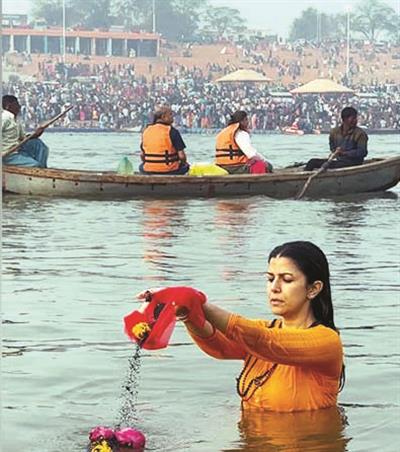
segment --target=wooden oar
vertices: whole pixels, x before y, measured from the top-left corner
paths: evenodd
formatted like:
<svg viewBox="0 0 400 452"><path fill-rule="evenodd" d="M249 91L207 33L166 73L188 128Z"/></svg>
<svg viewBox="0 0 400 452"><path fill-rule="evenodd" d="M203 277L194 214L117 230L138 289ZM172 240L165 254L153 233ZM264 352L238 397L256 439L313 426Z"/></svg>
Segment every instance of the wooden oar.
<svg viewBox="0 0 400 452"><path fill-rule="evenodd" d="M309 186L312 180L319 175L327 170L330 164L330 163L337 154L336 151L332 153L331 153L329 157L326 162L322 165L320 169L310 176L301 190L296 197L297 200L302 198Z"/></svg>
<svg viewBox="0 0 400 452"><path fill-rule="evenodd" d="M39 130L43 129L44 130L63 116L74 107L70 106L56 116L37 128L34 133L31 134L26 136L23 140L16 145L9 149L3 153L2 154L2 158L3 158L18 150L21 146L31 139L34 134Z"/></svg>

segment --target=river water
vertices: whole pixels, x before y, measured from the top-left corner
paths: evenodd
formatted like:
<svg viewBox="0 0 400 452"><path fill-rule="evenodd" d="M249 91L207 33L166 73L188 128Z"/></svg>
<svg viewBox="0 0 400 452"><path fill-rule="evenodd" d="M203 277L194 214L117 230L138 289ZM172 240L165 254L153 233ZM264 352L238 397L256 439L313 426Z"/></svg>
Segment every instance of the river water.
<svg viewBox="0 0 400 452"><path fill-rule="evenodd" d="M346 451L397 451L400 407L399 348L399 265L398 187L385 194L351 196L343 199L306 201L276 200L260 197L231 199L98 201L34 198L11 196L3 197L3 278L2 282L3 340L2 380L3 426L2 451L83 452L89 430L98 424L114 425L123 402L119 397L135 349L123 333L122 317L138 307L133 295L145 288L169 285L192 285L206 292L210 300L227 309L254 318L270 317L265 294L266 257L274 246L290 240L312 240L324 250L330 261L336 322L340 329L346 355L347 383L339 398L341 410L291 414L258 413L241 419L239 398L235 395L235 378L241 370L241 362L212 360L193 345L182 325L177 325L169 348L159 351L142 353L136 408L136 426L147 435L149 451ZM51 148L51 166L87 169L115 169L121 156L137 151L133 159L137 163L138 135L116 134L48 134L44 137ZM327 154L327 136L270 136L254 136L255 145L277 166ZM190 161L206 161L213 146L212 136L186 135ZM370 156L394 155L398 152L399 136L370 136Z"/></svg>

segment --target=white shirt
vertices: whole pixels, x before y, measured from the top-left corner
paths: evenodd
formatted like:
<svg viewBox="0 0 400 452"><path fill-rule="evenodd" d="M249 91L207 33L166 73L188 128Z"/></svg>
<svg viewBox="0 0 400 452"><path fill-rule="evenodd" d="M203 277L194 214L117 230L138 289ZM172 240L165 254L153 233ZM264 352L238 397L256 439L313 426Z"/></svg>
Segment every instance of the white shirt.
<svg viewBox="0 0 400 452"><path fill-rule="evenodd" d="M13 113L12 113L7 110L2 110L2 132L1 147L1 151L4 152L19 143L25 137L25 133L22 124L18 121L16 119Z"/></svg>
<svg viewBox="0 0 400 452"><path fill-rule="evenodd" d="M239 129L236 133L235 136L235 140L237 144L241 150L246 156L246 157L250 159L256 156L261 157L264 161L264 157L258 153L251 143L250 137L249 133L243 130Z"/></svg>

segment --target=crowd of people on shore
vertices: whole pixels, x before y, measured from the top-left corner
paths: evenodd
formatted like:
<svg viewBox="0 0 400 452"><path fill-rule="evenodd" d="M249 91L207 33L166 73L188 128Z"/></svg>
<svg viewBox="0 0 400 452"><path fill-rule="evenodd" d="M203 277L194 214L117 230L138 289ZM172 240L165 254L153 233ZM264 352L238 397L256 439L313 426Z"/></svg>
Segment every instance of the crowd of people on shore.
<svg viewBox="0 0 400 452"><path fill-rule="evenodd" d="M307 70L311 70L319 77L333 78L339 68L343 68L339 77L344 82L346 78L345 70L347 63L347 44L345 40L326 40L319 42L309 42L302 40L283 43L274 42L270 43L262 40L249 40L242 43L241 48L244 56L251 64L258 65L262 64L270 68L275 68L278 77L290 76L292 82L296 82ZM355 41L351 44L349 59L349 77L367 80L374 79L378 73L384 79L386 72L400 68L399 60L400 56L388 41L377 44L366 43L362 41ZM391 54L391 58L384 58Z"/></svg>
<svg viewBox="0 0 400 452"><path fill-rule="evenodd" d="M270 42L261 39L239 42L234 48L236 53L222 64L212 59L205 65L185 66L169 57L165 59L162 77L149 62L144 75L135 66L135 60L130 64L91 64L89 60L63 66L53 58L39 64L40 82L12 80L3 85L3 92L17 96L21 103L21 117L27 126L34 126L58 113L65 104L75 105L64 120L63 127L113 129L142 129L151 119L151 114L158 105L165 104L171 105L175 115L175 125L185 131L204 131L223 127L231 113L242 108L248 113L252 129L261 133L265 131L278 131L290 126L295 122L305 133L317 130L328 130L336 125L344 104L352 104L359 112L359 121L362 126L371 129L396 129L400 127L400 89L393 81L384 77L387 55L396 56L396 50L388 44L381 46L354 43L351 48L350 75L369 72L370 83L364 83L338 79L347 86L351 86L360 96L290 96L289 90L299 85L298 77L308 71L321 69L319 76L331 77L330 71L343 67L345 55L342 42L309 43L305 42L286 43ZM253 64L257 70L262 71L269 67L277 71L279 81L284 76L291 75L292 83L273 82L267 85L230 85L214 83L216 78L239 68L235 65L240 60Z"/></svg>
<svg viewBox="0 0 400 452"><path fill-rule="evenodd" d="M243 109L249 114L252 129L260 131L273 131L289 126L297 120L305 131L316 129L329 129L336 125L341 108L345 103L353 105L359 111L360 125L372 129L386 128L395 129L400 127L400 110L399 106L400 92L398 87L384 84L358 87L359 92L374 92L374 98L333 96L306 96L296 97L271 95L273 87L261 87L254 85L235 86L212 83L201 69L178 67L171 77L153 77L150 81L142 76L135 76L134 66L128 65L113 68L108 65L103 65L96 70L93 76L78 80L73 77L64 81L34 82L11 81L3 87L3 91L18 97L21 102L21 117L27 126L33 126L57 114L64 105L69 104L75 105L64 121L64 126L68 127L128 129L144 127L150 120L152 111L160 104L170 104L175 114L175 125L185 130L214 129L222 128L228 117L234 110ZM281 91L286 88L276 87Z"/></svg>

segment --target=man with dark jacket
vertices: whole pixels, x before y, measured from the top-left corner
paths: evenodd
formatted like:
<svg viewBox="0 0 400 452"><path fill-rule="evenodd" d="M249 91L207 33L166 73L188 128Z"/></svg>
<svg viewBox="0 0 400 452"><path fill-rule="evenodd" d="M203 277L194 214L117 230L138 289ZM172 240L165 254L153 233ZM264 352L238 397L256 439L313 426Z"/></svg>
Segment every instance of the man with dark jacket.
<svg viewBox="0 0 400 452"><path fill-rule="evenodd" d="M365 131L357 126L357 111L352 107L346 107L341 111L342 124L330 131L329 142L331 152L335 154L335 159L330 162L329 168L332 169L359 165L363 163L364 159L367 155L367 147L368 137ZM305 168L307 172L321 167L328 159L322 159L314 158L309 160Z"/></svg>

